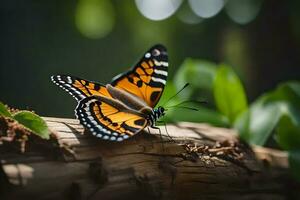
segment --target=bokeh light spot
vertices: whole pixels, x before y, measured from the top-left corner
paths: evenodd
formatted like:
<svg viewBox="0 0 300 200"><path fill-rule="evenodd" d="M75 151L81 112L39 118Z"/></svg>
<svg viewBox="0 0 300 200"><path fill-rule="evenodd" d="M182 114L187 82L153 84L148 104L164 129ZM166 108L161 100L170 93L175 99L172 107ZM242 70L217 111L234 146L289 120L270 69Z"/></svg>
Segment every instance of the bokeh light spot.
<svg viewBox="0 0 300 200"><path fill-rule="evenodd" d="M141 14L147 18L153 20L162 20L167 18L174 14L177 9L178 9L182 2L182 0L135 0L136 5Z"/></svg>
<svg viewBox="0 0 300 200"><path fill-rule="evenodd" d="M230 0L226 5L225 10L229 17L235 22L239 24L246 24L250 22L255 19L259 12L262 4L262 0Z"/></svg>
<svg viewBox="0 0 300 200"><path fill-rule="evenodd" d="M177 12L176 14L179 19L183 22L187 24L192 24L190 25L197 24L203 21L204 19L200 17L193 12L188 4L189 3L183 3L183 4Z"/></svg>
<svg viewBox="0 0 300 200"><path fill-rule="evenodd" d="M79 31L85 36L89 38L95 39L104 37L111 32L115 23L115 19L113 6L109 0L80 0L78 3L75 18L76 25Z"/></svg>
<svg viewBox="0 0 300 200"><path fill-rule="evenodd" d="M191 8L195 14L203 18L209 18L214 16L220 12L224 6L225 2L224 0L189 0L189 3Z"/></svg>

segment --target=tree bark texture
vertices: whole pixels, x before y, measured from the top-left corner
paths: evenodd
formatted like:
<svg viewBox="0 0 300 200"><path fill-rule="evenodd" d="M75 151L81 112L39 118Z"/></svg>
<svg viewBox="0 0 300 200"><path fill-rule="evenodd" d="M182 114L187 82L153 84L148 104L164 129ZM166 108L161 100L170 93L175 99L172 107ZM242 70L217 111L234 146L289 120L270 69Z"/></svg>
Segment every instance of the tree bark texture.
<svg viewBox="0 0 300 200"><path fill-rule="evenodd" d="M0 175L0 199L129 199L283 199L293 199L299 189L299 185L292 180L289 174L287 156L285 152L259 147L251 148L238 140L237 134L233 130L214 127L205 124L181 123L173 125L161 126L160 130L152 130L142 132L131 138L122 142L111 142L98 139L85 132L77 120L45 117L47 123L52 132L52 139L46 141L35 138L29 139L24 154L6 145L0 145L0 158L1 162Z"/></svg>

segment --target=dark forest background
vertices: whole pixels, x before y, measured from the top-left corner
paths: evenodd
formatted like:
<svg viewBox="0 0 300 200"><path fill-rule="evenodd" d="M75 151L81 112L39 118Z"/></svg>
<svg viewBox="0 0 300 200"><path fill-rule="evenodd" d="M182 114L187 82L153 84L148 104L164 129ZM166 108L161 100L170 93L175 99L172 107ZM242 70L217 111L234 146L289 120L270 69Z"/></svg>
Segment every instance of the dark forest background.
<svg viewBox="0 0 300 200"><path fill-rule="evenodd" d="M278 83L288 80L300 80L300 3L296 0L285 1L263 0L240 0L228 0L220 12L209 18L202 18L196 15L188 2L184 0L173 14L168 18L161 20L153 20L143 15L142 9L137 7L139 1L133 1L83 0L79 1L69 0L64 1L54 0L29 0L25 1L15 0L5 0L0 2L1 24L0 38L1 42L0 81L0 100L14 107L34 110L42 116L73 117L73 110L76 104L75 100L56 86L50 80L50 76L54 74L68 74L105 83L110 81L112 77L126 70L138 60L149 47L157 43L162 43L168 48L170 63L170 76L172 77L185 59L190 57L220 63L224 62L230 64L241 78L245 86L250 102L262 93L275 87ZM236 13L244 10L254 10L246 22L241 20L244 12L240 12L240 18ZM97 19L95 23L86 24L90 14Z"/></svg>

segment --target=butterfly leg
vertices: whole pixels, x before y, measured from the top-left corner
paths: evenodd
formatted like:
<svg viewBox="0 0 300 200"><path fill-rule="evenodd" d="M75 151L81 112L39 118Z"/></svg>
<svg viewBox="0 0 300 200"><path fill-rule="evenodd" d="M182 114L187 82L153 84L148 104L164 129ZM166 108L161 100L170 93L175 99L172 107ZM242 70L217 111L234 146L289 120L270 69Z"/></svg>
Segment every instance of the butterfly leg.
<svg viewBox="0 0 300 200"><path fill-rule="evenodd" d="M160 130L159 131L161 142L163 151L165 151L165 147L164 147L162 135L161 130L160 128L153 125L152 127L151 125L151 128L156 129Z"/></svg>
<svg viewBox="0 0 300 200"><path fill-rule="evenodd" d="M146 145L139 145L142 146L144 149L145 152L146 147L151 146L149 147L154 148L154 143L152 139L150 140L149 141L150 145L144 144ZM147 130L150 135L151 133L151 131L147 125Z"/></svg>
<svg viewBox="0 0 300 200"><path fill-rule="evenodd" d="M169 138L172 142L176 143L176 142L169 134L167 129L166 122L164 121L157 121L157 123L160 123L164 125L166 133Z"/></svg>

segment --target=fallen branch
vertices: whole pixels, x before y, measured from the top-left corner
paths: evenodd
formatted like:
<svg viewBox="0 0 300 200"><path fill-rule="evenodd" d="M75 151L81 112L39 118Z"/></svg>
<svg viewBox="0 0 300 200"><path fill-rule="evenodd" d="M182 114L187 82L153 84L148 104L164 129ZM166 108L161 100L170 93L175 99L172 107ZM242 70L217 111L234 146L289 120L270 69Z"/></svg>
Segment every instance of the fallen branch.
<svg viewBox="0 0 300 200"><path fill-rule="evenodd" d="M229 129L212 127L205 124L183 123L161 127L163 141L156 130L150 130L151 134L143 132L123 142L111 142L100 140L88 134L83 134L84 130L76 119L44 118L52 131L52 139L48 141L33 141L27 145L28 149L23 154L5 145L0 146L1 167L0 172L0 199L22 199L26 198L43 199L161 199L283 199L296 197L297 191L292 191L291 187L299 191L299 185L293 182L288 172L288 165L287 156L284 152L258 147L250 148L238 140L235 132ZM166 128L171 138L167 135Z"/></svg>

